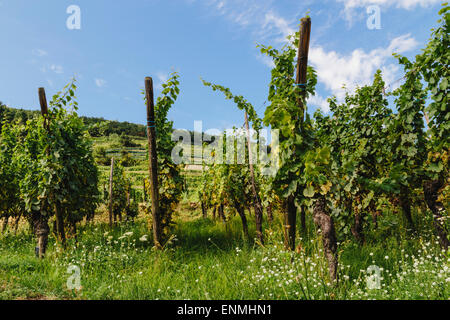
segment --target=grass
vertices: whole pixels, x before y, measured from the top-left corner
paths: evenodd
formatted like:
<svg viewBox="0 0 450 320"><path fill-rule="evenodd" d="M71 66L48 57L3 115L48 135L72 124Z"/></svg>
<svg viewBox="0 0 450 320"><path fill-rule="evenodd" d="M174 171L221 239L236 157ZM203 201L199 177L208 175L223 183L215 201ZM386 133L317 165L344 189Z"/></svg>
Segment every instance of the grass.
<svg viewBox="0 0 450 320"><path fill-rule="evenodd" d="M363 247L351 241L345 241L339 244L340 268L339 272L340 282L337 286L329 281L320 241L309 235L300 240L301 248L295 253L284 251L279 223L266 227L266 246L262 247L254 243L246 243L242 238L240 221L236 216L226 224L185 213L178 215L172 237L161 252L153 250L145 216L140 216L136 223L125 222L111 229L99 220L95 224L81 227L77 245L74 239L70 239L68 249L63 251L50 239L48 254L44 262L34 258L34 240L27 230L22 230L17 236L3 235L0 242L0 299L194 299L293 299L450 299L450 256L442 252L431 235L420 238L412 238L405 240L392 236L380 242L369 240ZM372 265L381 267L381 289L367 289L367 268ZM66 287L70 275L67 271L72 264L81 269L81 290L70 290ZM254 224L251 220L250 231L254 234Z"/></svg>

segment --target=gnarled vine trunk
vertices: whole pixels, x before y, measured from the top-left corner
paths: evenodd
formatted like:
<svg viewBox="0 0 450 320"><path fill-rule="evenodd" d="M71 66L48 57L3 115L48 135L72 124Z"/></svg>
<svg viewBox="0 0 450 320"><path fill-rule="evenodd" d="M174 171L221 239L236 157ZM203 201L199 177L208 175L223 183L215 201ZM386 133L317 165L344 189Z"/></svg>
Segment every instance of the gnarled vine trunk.
<svg viewBox="0 0 450 320"><path fill-rule="evenodd" d="M71 226L71 230L72 234L75 239L76 243L78 243L77 230L76 222L75 221L72 221L70 222Z"/></svg>
<svg viewBox="0 0 450 320"><path fill-rule="evenodd" d="M378 228L378 216L382 215L381 214L381 212L377 210L378 211L373 212L372 215L372 221L374 225L374 230L377 230Z"/></svg>
<svg viewBox="0 0 450 320"><path fill-rule="evenodd" d="M360 212L355 212L354 224L353 225L351 228L351 231L356 240L361 244L365 243L365 239L363 231L363 220L362 216Z"/></svg>
<svg viewBox="0 0 450 320"><path fill-rule="evenodd" d="M226 218L224 212L224 206L222 203L219 207L218 213L220 218L221 218L223 223L226 223Z"/></svg>
<svg viewBox="0 0 450 320"><path fill-rule="evenodd" d="M315 201L314 208L313 216L315 224L319 227L322 233L322 238L325 256L328 262L330 278L336 281L338 280L337 275L338 260L337 255L337 242L334 223L332 218L329 214L325 198L321 197Z"/></svg>
<svg viewBox="0 0 450 320"><path fill-rule="evenodd" d="M268 204L270 205L267 207L267 211L268 221L270 225L273 221L273 212L272 205Z"/></svg>
<svg viewBox="0 0 450 320"><path fill-rule="evenodd" d="M242 206L238 205L235 206L235 207L242 221L242 222L244 237L247 241L249 240L249 236L248 227L247 221L244 208Z"/></svg>
<svg viewBox="0 0 450 320"><path fill-rule="evenodd" d="M263 210L261 206L259 201L255 201L254 205L255 217L256 229L257 237L258 239L261 244L264 244L263 228L262 223L263 225Z"/></svg>
<svg viewBox="0 0 450 320"><path fill-rule="evenodd" d="M364 244L365 238L363 232L363 218L358 205L362 204L361 203L361 195L356 195L355 199L357 206L353 207L353 201L351 198L347 199L346 203L346 207L347 211L351 214L353 211L354 213L354 220L353 224L351 228L351 231L354 237L360 244Z"/></svg>
<svg viewBox="0 0 450 320"><path fill-rule="evenodd" d="M202 215L205 220L207 217L207 211L204 203L202 200L201 205Z"/></svg>
<svg viewBox="0 0 450 320"><path fill-rule="evenodd" d="M301 211L300 216L302 232L306 235L307 231L306 226L306 209L304 205L301 206Z"/></svg>
<svg viewBox="0 0 450 320"><path fill-rule="evenodd" d="M2 230L2 233L5 233L8 225L9 218L8 214L4 219Z"/></svg>
<svg viewBox="0 0 450 320"><path fill-rule="evenodd" d="M14 235L17 235L17 231L19 226L19 224L21 217L21 215L23 214L19 213L15 221L14 228Z"/></svg>
<svg viewBox="0 0 450 320"><path fill-rule="evenodd" d="M290 196L287 200L286 206L285 221L286 237L287 235L286 244L286 248L291 250L293 251L295 250L296 234L296 225L297 213L297 209L295 205L295 200L294 196Z"/></svg>
<svg viewBox="0 0 450 320"><path fill-rule="evenodd" d="M48 237L50 230L50 229L48 225L48 218L44 216L39 212L33 212L32 214L33 228L38 241L37 244L38 249L37 256L42 260L45 256L48 241Z"/></svg>
<svg viewBox="0 0 450 320"><path fill-rule="evenodd" d="M64 221L61 208L59 205L55 205L55 210L56 222L58 237L64 247L66 243L66 238L64 226Z"/></svg>
<svg viewBox="0 0 450 320"><path fill-rule="evenodd" d="M408 228L412 230L413 231L415 230L415 226L412 217L411 209L411 205L408 188L402 187L401 190L399 200L402 210L407 222L408 226Z"/></svg>
<svg viewBox="0 0 450 320"><path fill-rule="evenodd" d="M423 185L424 194L425 200L429 208L432 212L433 216L433 221L435 229L439 237L439 243L443 249L448 250L449 245L449 241L448 236L443 224L443 217L441 212L445 210L444 205L438 201L438 191L442 188L443 184L441 180L435 180L433 181L425 181Z"/></svg>

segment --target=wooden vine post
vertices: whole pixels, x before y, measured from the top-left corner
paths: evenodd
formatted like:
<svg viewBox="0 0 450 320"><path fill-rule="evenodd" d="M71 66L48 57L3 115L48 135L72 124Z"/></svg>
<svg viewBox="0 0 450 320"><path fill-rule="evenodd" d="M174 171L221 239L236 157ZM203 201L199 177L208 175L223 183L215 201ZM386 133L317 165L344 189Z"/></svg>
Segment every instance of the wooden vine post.
<svg viewBox="0 0 450 320"><path fill-rule="evenodd" d="M109 224L111 228L113 224L113 201L114 197L113 192L113 184L114 164L114 157L112 157L111 160L110 176L109 181Z"/></svg>
<svg viewBox="0 0 450 320"><path fill-rule="evenodd" d="M255 181L255 177L251 147L250 132L249 128L248 115L245 111L245 123L247 134L247 139L249 158L249 165L251 181L253 197L254 199L254 206L255 214L256 230L258 241L262 244L264 244L263 230L262 226L263 220L263 211L261 203L261 200L259 196L259 191Z"/></svg>
<svg viewBox="0 0 450 320"><path fill-rule="evenodd" d="M311 20L309 17L301 19L300 35L298 53L297 65L296 84L302 89L300 97L298 101L298 105L301 112L301 130L303 130L303 125L304 119L306 112L306 107L304 103L306 96L307 69L309 53L310 36L311 28ZM301 224L303 233L306 233L306 209L303 205L301 208L300 215ZM294 219L294 223L297 221ZM295 229L294 231L294 237L295 235Z"/></svg>
<svg viewBox="0 0 450 320"><path fill-rule="evenodd" d="M38 90L40 106L41 106L41 113L44 118L44 127L50 135L50 125L48 115L48 108L46 96L44 88L39 88ZM66 240L64 226L64 221L62 215L61 209L58 203L55 203L55 211L57 231L58 236L60 241L65 247ZM47 154L49 154L51 150L47 149Z"/></svg>
<svg viewBox="0 0 450 320"><path fill-rule="evenodd" d="M154 104L153 82L151 77L145 77L145 94L147 109L147 131L149 151L149 164L150 184L152 205L153 225L153 234L155 247L160 250L161 246L161 226L159 204L158 178L157 171L156 127L155 119Z"/></svg>
<svg viewBox="0 0 450 320"><path fill-rule="evenodd" d="M302 18L300 28L300 35L298 47L297 65L296 72L296 85L301 89L301 93L298 99L298 106L300 110L300 131L303 131L303 126L305 114L305 106L304 101L306 97L307 70L308 62L309 49L311 26L311 20L308 16L307 18ZM287 198L286 209L287 213L285 217L286 238L286 247L295 251L297 213L297 208L295 204L295 195L292 195Z"/></svg>
<svg viewBox="0 0 450 320"><path fill-rule="evenodd" d="M322 239L325 256L328 262L330 277L332 280L337 281L337 243L334 222L329 212L325 197L321 195L315 201L313 213L313 218L315 223L320 229L322 233ZM305 101L306 97L307 72L309 49L311 26L311 19L307 17L301 20L299 45L297 67L296 83L301 89L301 94L298 100L298 105L301 112L301 118L300 120L301 126L300 130L303 131L304 118L306 111ZM303 207L301 211L302 217L302 227L305 228L305 216L304 218L305 211Z"/></svg>
<svg viewBox="0 0 450 320"><path fill-rule="evenodd" d="M297 63L296 84L302 89L300 98L298 100L298 105L301 111L301 126L303 126L304 119L305 113L305 108L304 101L306 97L307 68L308 64L309 50L311 27L311 20L308 16L307 18L302 18L301 22L300 31L300 35L298 53Z"/></svg>

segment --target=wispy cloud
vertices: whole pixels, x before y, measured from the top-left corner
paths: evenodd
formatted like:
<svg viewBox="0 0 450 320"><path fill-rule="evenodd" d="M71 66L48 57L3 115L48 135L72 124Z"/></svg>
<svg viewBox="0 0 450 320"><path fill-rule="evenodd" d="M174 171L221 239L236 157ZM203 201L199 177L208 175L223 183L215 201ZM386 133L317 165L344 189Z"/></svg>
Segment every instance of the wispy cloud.
<svg viewBox="0 0 450 320"><path fill-rule="evenodd" d="M273 62L272 58L269 57L261 54L256 56L258 60L271 69L275 67L275 63Z"/></svg>
<svg viewBox="0 0 450 320"><path fill-rule="evenodd" d="M39 49L33 49L32 52L33 55L39 57L43 57L48 55L48 54L45 50Z"/></svg>
<svg viewBox="0 0 450 320"><path fill-rule="evenodd" d="M260 41L268 39L279 41L284 41L287 35L291 34L294 30L293 28L297 23L295 18L296 14L289 18L283 17L278 13L274 6L275 0L206 0L197 2L206 6L214 14L222 16L237 26L243 28L252 33L256 41ZM189 3L194 3L195 1L189 0L185 0Z"/></svg>
<svg viewBox="0 0 450 320"><path fill-rule="evenodd" d="M311 96L308 100L308 104L320 108L324 113L328 113L330 110L329 104L327 100L319 95L316 94L316 96Z"/></svg>
<svg viewBox="0 0 450 320"><path fill-rule="evenodd" d="M42 65L39 69L42 73L47 73L47 71L51 71L57 74L61 74L64 73L64 69L61 65L53 64L44 64L46 65ZM35 60L34 62L36 62Z"/></svg>
<svg viewBox="0 0 450 320"><path fill-rule="evenodd" d="M293 34L298 23L297 18L297 14L303 10L306 12L307 6L311 4L311 1L303 1L299 4L297 9L288 17L280 15L275 6L275 0L206 0L200 1L190 0L186 0L188 4L197 3L202 4L208 8L212 14L222 16L236 27L251 35L255 42L269 42L277 44L285 43L288 35ZM273 62L266 57L258 57L257 60L269 67L273 67Z"/></svg>
<svg viewBox="0 0 450 320"><path fill-rule="evenodd" d="M58 74L62 74L64 71L63 67L60 65L53 64L51 65L50 65L49 69L54 72Z"/></svg>
<svg viewBox="0 0 450 320"><path fill-rule="evenodd" d="M159 90L162 90L162 84L166 83L168 81L169 77L169 73L168 72L164 72L160 71L156 73L156 75L157 81L155 85L155 88Z"/></svg>
<svg viewBox="0 0 450 320"><path fill-rule="evenodd" d="M286 37L294 33L295 31L291 26L293 22L287 20L271 10L265 14L265 17L263 27L264 32L268 32L279 37L277 40L280 41L285 41Z"/></svg>
<svg viewBox="0 0 450 320"><path fill-rule="evenodd" d="M99 78L96 78L95 81L96 86L100 88L105 87L107 85L107 81L103 79Z"/></svg>

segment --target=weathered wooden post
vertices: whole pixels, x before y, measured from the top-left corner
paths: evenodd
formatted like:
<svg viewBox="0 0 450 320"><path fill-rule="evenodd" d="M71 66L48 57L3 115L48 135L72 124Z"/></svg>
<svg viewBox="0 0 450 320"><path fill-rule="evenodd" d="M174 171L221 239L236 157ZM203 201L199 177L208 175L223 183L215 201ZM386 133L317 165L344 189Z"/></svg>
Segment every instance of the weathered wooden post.
<svg viewBox="0 0 450 320"><path fill-rule="evenodd" d="M49 229L48 222L48 218L44 217L40 212L36 212L32 214L33 223L35 232L38 239L38 245L37 254L40 259L43 259L45 255L48 239ZM44 118L44 126L46 130L49 130L48 113L48 109L46 97L44 88L39 88L38 90L39 102L40 100L41 113ZM49 150L46 151L49 152Z"/></svg>
<svg viewBox="0 0 450 320"><path fill-rule="evenodd" d="M310 36L311 28L311 18L302 18L301 24L299 44L298 53L297 65L296 84L302 89L298 104L301 111L301 125L303 127L304 118L306 111L306 105L304 105L304 100L306 97L307 68L308 63L309 51ZM301 211L301 221L302 231L306 233L306 210L304 206L302 206ZM301 131L303 129L301 126Z"/></svg>
<svg viewBox="0 0 450 320"><path fill-rule="evenodd" d="M149 151L149 164L150 184L152 205L153 225L153 229L154 243L156 248L161 248L161 235L159 201L157 161L156 131L156 127L154 109L154 103L153 82L151 77L146 77L145 82L145 93L147 108L147 131Z"/></svg>
<svg viewBox="0 0 450 320"><path fill-rule="evenodd" d="M301 109L301 126L303 126L304 119L306 106L304 104L304 100L306 96L307 68L308 64L309 49L311 28L311 19L308 17L301 19L300 34L299 44L298 51L297 63L296 84L302 89L300 97L298 101L299 108Z"/></svg>

